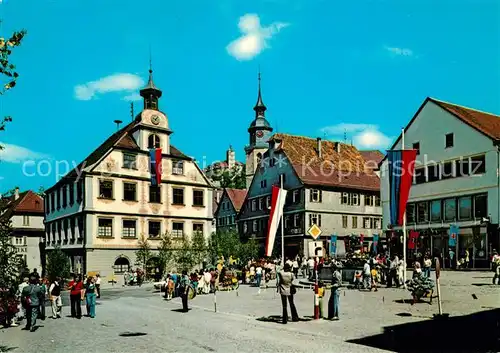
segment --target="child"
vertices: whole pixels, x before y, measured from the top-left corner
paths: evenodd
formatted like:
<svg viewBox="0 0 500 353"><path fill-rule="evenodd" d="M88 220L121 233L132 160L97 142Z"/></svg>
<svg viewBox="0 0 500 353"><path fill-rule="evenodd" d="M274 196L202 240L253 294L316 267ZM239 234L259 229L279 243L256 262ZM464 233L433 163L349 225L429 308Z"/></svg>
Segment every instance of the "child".
<svg viewBox="0 0 500 353"><path fill-rule="evenodd" d="M319 281L318 286L319 308L319 314L320 318L323 318L323 299L325 291L325 287L323 282L321 281Z"/></svg>
<svg viewBox="0 0 500 353"><path fill-rule="evenodd" d="M360 289L362 285L362 275L361 271L356 271L355 274L354 279L354 283L355 289Z"/></svg>
<svg viewBox="0 0 500 353"><path fill-rule="evenodd" d="M378 291L377 286L378 275L378 271L377 270L378 266L374 266L371 271L372 283L372 288L376 289L375 290L375 292Z"/></svg>

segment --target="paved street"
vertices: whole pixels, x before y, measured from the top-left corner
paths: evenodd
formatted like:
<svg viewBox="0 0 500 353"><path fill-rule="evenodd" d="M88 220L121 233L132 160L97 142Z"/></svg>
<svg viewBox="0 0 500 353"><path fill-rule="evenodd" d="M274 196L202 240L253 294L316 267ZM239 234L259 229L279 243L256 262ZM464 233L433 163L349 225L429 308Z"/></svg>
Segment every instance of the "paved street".
<svg viewBox="0 0 500 353"><path fill-rule="evenodd" d="M178 299L167 303L149 286L141 288L118 288L105 290L97 308L97 319L84 318L80 320L67 318L68 310L66 306L62 320L46 320L34 334L15 328L0 330L0 351L28 352L30 345L38 345L37 352L63 352L72 351L95 352L135 352L139 349L154 352L307 352L315 351L332 352L378 352L382 351L365 345L346 342L368 336L380 334L386 326L429 321L438 308L436 299L433 305L422 303L412 306L401 301L409 298L409 292L402 289L381 289L377 292L362 292L345 289L341 295L341 322L306 321L313 311L313 293L306 289L299 290L295 300L300 315L305 321L283 325L273 322L273 315L280 316L280 300L273 289L263 290L259 295L254 287L242 286L238 292L218 292L217 297L217 313L214 312L214 295L198 296L191 303L192 310L188 313L176 312L181 307ZM443 309L453 317L500 307L500 286L492 286L490 272L472 272L466 273L444 272L442 280ZM127 333L141 334L127 337ZM264 321L257 320L264 317Z"/></svg>

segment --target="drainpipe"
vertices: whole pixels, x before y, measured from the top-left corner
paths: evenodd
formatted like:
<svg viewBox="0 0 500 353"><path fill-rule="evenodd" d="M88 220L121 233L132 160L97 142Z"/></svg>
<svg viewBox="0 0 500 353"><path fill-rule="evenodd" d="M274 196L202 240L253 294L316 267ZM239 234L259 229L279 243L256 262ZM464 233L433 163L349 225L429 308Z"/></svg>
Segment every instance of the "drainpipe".
<svg viewBox="0 0 500 353"><path fill-rule="evenodd" d="M497 148L497 203L496 201L497 209L497 232L496 236L500 242L499 226L500 228L500 140L497 140L495 144ZM488 247L488 243L487 246L487 255L489 258Z"/></svg>

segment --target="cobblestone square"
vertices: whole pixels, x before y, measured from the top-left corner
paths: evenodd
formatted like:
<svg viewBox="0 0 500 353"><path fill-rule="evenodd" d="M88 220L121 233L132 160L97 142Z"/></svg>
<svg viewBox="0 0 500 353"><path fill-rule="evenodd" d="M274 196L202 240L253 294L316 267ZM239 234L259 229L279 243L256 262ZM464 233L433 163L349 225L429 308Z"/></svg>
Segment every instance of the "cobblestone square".
<svg viewBox="0 0 500 353"><path fill-rule="evenodd" d="M79 320L68 318L69 308L64 306L63 318L59 320L48 319L40 323L41 327L34 333L23 331L21 327L0 330L0 348L14 352L30 352L33 345L38 352L64 352L71 350L90 352L135 352L139 350L154 352L306 352L321 350L325 352L375 352L380 350L346 341L379 334L386 327L406 323L416 323L431 319L438 311L437 299L433 304L419 303L413 306L401 301L411 299L408 290L380 288L376 293L344 289L341 295L341 320L337 322L309 320L313 313L313 289L300 289L296 296L296 304L300 316L308 320L286 325L259 321L261 317L277 316L281 315L281 302L273 287L263 290L259 294L256 288L243 286L236 292L218 292L216 296L217 313L214 306L214 295L198 296L190 302L191 310L187 313L177 312L181 305L179 300L166 301L149 285L140 288L111 288L103 290L103 298L99 302L96 319L83 318ZM492 286L490 272L443 272L441 284L443 311L453 317L500 307L500 286Z"/></svg>

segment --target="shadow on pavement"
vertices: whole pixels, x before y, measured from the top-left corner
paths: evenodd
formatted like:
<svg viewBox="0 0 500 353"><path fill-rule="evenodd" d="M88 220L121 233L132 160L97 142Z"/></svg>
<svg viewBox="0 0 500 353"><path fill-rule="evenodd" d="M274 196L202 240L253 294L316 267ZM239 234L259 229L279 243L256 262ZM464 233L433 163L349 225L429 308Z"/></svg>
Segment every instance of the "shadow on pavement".
<svg viewBox="0 0 500 353"><path fill-rule="evenodd" d="M119 334L119 336L124 337L132 337L143 336L147 335L147 333L139 332L123 332Z"/></svg>
<svg viewBox="0 0 500 353"><path fill-rule="evenodd" d="M479 286L477 287L488 286L492 287L499 286L492 283L472 283L473 286Z"/></svg>
<svg viewBox="0 0 500 353"><path fill-rule="evenodd" d="M265 322L270 322L280 324L282 324L282 316L280 315L270 315L272 316L266 316L255 319L258 321ZM299 322L305 322L310 321L313 319L306 317L302 318L299 318ZM292 322L291 318L289 318L288 322Z"/></svg>
<svg viewBox="0 0 500 353"><path fill-rule="evenodd" d="M0 345L0 352L7 352L12 351L18 348L16 347L10 347L2 345Z"/></svg>
<svg viewBox="0 0 500 353"><path fill-rule="evenodd" d="M172 309L171 311L173 312L186 313L182 308L177 308L179 309ZM189 308L188 307L188 311L190 311L193 309Z"/></svg>
<svg viewBox="0 0 500 353"><path fill-rule="evenodd" d="M413 304L413 299L397 299L399 300L394 300L395 303L402 304ZM433 304L428 301L425 301L421 299L420 299L415 303L417 304L421 304L423 303L431 305Z"/></svg>
<svg viewBox="0 0 500 353"><path fill-rule="evenodd" d="M478 353L497 352L500 348L500 309L484 311L469 315L430 320L385 327L382 334L346 341L352 343L401 353L420 352L474 352Z"/></svg>

